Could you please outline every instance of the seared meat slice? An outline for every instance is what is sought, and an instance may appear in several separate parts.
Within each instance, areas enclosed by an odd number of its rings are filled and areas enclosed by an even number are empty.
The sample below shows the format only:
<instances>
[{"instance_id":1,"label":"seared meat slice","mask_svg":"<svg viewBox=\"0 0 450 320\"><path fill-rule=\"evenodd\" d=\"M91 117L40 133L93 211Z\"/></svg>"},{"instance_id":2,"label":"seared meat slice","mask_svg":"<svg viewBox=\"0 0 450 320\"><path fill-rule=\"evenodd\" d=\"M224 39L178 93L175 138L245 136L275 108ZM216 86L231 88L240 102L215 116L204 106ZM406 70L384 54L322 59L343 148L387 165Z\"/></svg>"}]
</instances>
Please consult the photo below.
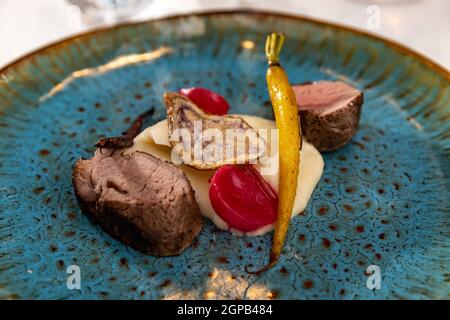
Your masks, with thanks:
<instances>
[{"instance_id":1,"label":"seared meat slice","mask_svg":"<svg viewBox=\"0 0 450 320\"><path fill-rule=\"evenodd\" d=\"M341 147L348 143L357 130L363 101L363 93L355 88L343 82L325 81L296 85L292 87L296 95L299 108L301 126L303 134L309 142L313 144L319 151L331 151Z\"/></svg>"},{"instance_id":2,"label":"seared meat slice","mask_svg":"<svg viewBox=\"0 0 450 320\"><path fill-rule=\"evenodd\" d=\"M190 245L202 228L202 218L194 196L194 192L189 181L181 169L172 164L160 160L149 154L141 152L135 152L129 155L123 155L120 150L102 149L97 149L93 158L86 160L80 160L75 164L73 172L73 185L78 202L82 211L100 224L103 229L113 237L141 252L157 256L167 256L180 254L184 249Z\"/></svg>"}]
</instances>

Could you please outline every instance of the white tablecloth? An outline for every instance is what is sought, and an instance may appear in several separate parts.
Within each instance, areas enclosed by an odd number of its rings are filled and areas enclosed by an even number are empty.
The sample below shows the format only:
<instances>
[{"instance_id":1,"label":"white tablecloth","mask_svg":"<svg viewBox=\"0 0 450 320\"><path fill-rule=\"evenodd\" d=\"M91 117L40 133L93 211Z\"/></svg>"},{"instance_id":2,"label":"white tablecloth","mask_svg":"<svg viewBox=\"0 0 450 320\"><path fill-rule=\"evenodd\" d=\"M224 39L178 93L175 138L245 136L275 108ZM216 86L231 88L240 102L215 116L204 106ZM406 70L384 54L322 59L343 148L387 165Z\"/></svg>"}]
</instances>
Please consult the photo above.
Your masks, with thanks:
<instances>
[{"instance_id":1,"label":"white tablecloth","mask_svg":"<svg viewBox=\"0 0 450 320\"><path fill-rule=\"evenodd\" d=\"M243 7L282 11L310 16L352 26L372 32L397 41L424 54L450 70L450 0L285 0L260 1L250 0L154 0L130 20L141 20L194 11L216 9L229 9ZM48 43L86 30L95 26L82 24L70 6L64 0L0 0L0 67L28 52ZM381 19L379 25L373 23L374 4L378 7Z\"/></svg>"}]
</instances>

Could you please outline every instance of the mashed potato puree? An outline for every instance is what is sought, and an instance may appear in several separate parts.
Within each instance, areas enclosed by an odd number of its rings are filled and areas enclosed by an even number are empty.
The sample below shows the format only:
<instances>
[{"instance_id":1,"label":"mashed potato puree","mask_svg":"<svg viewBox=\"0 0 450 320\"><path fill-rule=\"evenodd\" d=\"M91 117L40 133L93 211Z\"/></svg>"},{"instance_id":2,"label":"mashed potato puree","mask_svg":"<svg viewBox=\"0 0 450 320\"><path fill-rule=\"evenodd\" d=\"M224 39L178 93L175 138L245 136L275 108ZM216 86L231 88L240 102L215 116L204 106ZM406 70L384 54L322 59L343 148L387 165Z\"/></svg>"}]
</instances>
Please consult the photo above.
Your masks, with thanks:
<instances>
[{"instance_id":1,"label":"mashed potato puree","mask_svg":"<svg viewBox=\"0 0 450 320\"><path fill-rule=\"evenodd\" d=\"M313 191L319 181L323 171L324 164L322 156L314 146L303 140L300 155L300 164L297 189L295 201L291 218L305 210L306 207ZM171 148L168 138L168 133L167 120L162 120L154 125L145 129L134 140L134 145L130 148L126 149L124 153L130 153L136 151L140 151L148 153L162 160L171 161ZM235 230L230 229L226 223L216 214L209 200L209 179L214 174L214 170L200 170L181 164L181 168L185 173L191 182L192 186L195 191L195 196L201 212L205 216L211 220L220 228L242 236L243 234ZM255 167L262 175L267 182L278 192L278 185L279 177L278 170L269 173L263 168L272 167L278 168L278 154L265 158L263 164L256 164ZM235 115L241 117L251 126L257 131L260 129L275 129L276 125L274 121L255 116L243 115ZM261 235L273 229L272 224L253 232L244 234L250 236ZM267 140L268 149L272 151L272 144Z\"/></svg>"}]
</instances>

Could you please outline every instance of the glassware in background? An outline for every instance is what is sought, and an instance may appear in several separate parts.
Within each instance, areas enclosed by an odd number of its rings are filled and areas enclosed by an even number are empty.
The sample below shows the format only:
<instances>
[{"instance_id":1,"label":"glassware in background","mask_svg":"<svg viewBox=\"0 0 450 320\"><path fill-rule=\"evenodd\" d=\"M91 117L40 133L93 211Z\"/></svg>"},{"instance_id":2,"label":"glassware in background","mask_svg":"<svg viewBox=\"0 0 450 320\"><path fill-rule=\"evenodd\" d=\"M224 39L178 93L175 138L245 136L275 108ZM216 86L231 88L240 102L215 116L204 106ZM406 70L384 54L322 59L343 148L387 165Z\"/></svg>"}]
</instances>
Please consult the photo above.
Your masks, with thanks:
<instances>
[{"instance_id":1,"label":"glassware in background","mask_svg":"<svg viewBox=\"0 0 450 320\"><path fill-rule=\"evenodd\" d=\"M154 0L67 0L67 2L78 7L82 15L83 22L87 24L112 23L128 18L137 13L153 1Z\"/></svg>"}]
</instances>

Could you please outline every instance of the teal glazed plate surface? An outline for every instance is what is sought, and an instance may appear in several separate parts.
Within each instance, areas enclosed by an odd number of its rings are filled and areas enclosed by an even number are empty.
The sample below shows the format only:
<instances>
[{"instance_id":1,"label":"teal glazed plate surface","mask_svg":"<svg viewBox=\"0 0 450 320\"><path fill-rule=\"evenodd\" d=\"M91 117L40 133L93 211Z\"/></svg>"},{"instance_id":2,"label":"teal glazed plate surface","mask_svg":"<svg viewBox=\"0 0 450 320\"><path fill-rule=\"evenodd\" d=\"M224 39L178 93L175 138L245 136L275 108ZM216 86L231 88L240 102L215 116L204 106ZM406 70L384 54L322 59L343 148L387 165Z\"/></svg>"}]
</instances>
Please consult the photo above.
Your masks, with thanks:
<instances>
[{"instance_id":1,"label":"teal glazed plate surface","mask_svg":"<svg viewBox=\"0 0 450 320\"><path fill-rule=\"evenodd\" d=\"M200 298L253 299L449 299L450 287L450 218L450 77L448 72L425 58L399 45L350 29L308 19L261 12L229 12L190 15L109 28L74 37L46 47L18 60L0 71L0 298L23 299L159 299ZM71 177L73 164L81 157L90 157L94 150L93 145L100 137L115 135L125 130L135 116L152 106L156 109L150 124L166 117L161 95L166 91L191 86L208 87L223 94L232 106L230 113L244 113L273 118L265 82L266 63L264 53L265 35L272 31L283 31L287 37L281 59L292 83L324 79L344 80L364 91L365 101L359 130L351 143L335 152L324 154L325 170L305 212L292 220L283 254L277 266L259 276L247 274L244 267L255 269L267 263L273 234L250 238L238 237L219 230L208 221L194 244L177 257L157 258L139 253L114 240L80 213L72 190ZM67 268L73 264L81 269L81 289L69 290ZM371 264L380 267L381 289L370 289L366 286Z\"/></svg>"}]
</instances>

